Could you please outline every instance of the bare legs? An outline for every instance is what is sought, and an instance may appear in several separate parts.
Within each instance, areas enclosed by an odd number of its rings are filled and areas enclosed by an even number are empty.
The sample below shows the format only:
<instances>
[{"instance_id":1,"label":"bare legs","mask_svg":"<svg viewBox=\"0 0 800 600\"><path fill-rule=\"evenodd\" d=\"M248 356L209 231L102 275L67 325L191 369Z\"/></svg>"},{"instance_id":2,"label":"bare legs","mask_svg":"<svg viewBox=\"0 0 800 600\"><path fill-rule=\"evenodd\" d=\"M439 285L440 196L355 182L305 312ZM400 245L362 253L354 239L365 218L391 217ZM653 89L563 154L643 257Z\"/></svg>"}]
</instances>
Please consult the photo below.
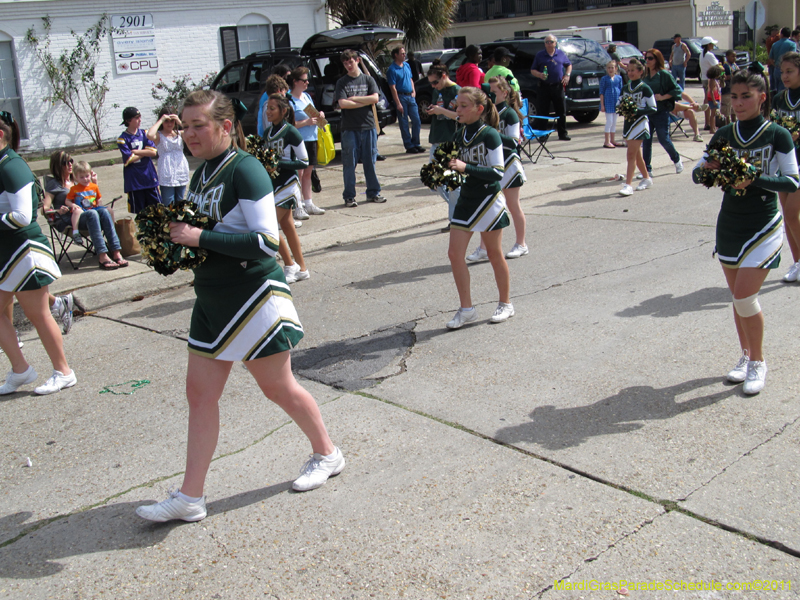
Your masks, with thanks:
<instances>
[{"instance_id":1,"label":"bare legs","mask_svg":"<svg viewBox=\"0 0 800 600\"><path fill-rule=\"evenodd\" d=\"M27 318L35 327L54 369L66 375L71 373L64 352L61 331L51 315L50 308L48 286L40 289L13 293L0 290L0 346L8 357L15 373L23 373L29 366L19 348L13 323L12 303L15 295Z\"/></svg>"},{"instance_id":2,"label":"bare legs","mask_svg":"<svg viewBox=\"0 0 800 600\"><path fill-rule=\"evenodd\" d=\"M294 226L294 221L292 211L288 209L276 207L277 217L286 240L280 239L279 252L286 266L292 265L296 261L299 266L301 271L307 271L303 256L299 237ZM291 249L291 254L289 254L289 249ZM286 245L288 242L288 249Z\"/></svg>"},{"instance_id":3,"label":"bare legs","mask_svg":"<svg viewBox=\"0 0 800 600\"><path fill-rule=\"evenodd\" d=\"M448 255L462 308L472 308L470 285L470 275L465 259L466 251L473 232L455 229L451 228ZM481 240L486 249L495 277L501 302L510 304L510 278L508 266L502 250L502 229L494 231L481 233Z\"/></svg>"},{"instance_id":4,"label":"bare legs","mask_svg":"<svg viewBox=\"0 0 800 600\"><path fill-rule=\"evenodd\" d=\"M791 251L794 263L800 261L800 190L791 193L779 192L779 197L784 220L787 240Z\"/></svg>"},{"instance_id":5,"label":"bare legs","mask_svg":"<svg viewBox=\"0 0 800 600\"><path fill-rule=\"evenodd\" d=\"M186 470L180 492L190 497L202 497L205 479L217 444L219 432L219 400L232 367L232 362L215 360L189 353L186 388L190 414L189 419ZM334 453L334 446L329 437L319 410L313 398L295 379L291 371L289 351L245 363L248 369L265 395L283 409L298 425L308 438L314 452L326 455Z\"/></svg>"},{"instance_id":6,"label":"bare legs","mask_svg":"<svg viewBox=\"0 0 800 600\"><path fill-rule=\"evenodd\" d=\"M504 195L506 199L507 208L512 217L516 238L516 243L522 246L526 246L525 240L526 226L526 218L521 206L520 195L521 188L517 187L503 190ZM482 245L484 244L482 239Z\"/></svg>"},{"instance_id":7,"label":"bare legs","mask_svg":"<svg viewBox=\"0 0 800 600\"><path fill-rule=\"evenodd\" d=\"M638 139L639 140L628 140L626 153L627 159L626 184L631 186L634 174L637 167L644 178L649 178L650 176L647 171L641 150L642 140Z\"/></svg>"},{"instance_id":8,"label":"bare legs","mask_svg":"<svg viewBox=\"0 0 800 600\"><path fill-rule=\"evenodd\" d=\"M750 317L742 317L734 310L734 316L737 332L742 350L747 351L751 361L763 361L763 348L764 318L762 312ZM768 274L769 269L749 268L732 269L722 266L729 287L735 299L743 299L758 293Z\"/></svg>"}]
</instances>

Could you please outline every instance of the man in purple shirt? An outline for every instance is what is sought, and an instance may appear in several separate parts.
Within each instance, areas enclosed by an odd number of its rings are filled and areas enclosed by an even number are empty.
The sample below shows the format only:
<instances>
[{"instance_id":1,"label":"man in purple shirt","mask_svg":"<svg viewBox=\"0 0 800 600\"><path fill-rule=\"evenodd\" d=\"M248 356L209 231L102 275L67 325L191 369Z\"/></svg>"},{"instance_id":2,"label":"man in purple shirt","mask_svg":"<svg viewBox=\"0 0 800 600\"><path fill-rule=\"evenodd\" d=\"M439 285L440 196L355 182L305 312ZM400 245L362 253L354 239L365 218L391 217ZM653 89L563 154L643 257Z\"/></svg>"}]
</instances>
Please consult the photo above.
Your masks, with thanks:
<instances>
[{"instance_id":1,"label":"man in purple shirt","mask_svg":"<svg viewBox=\"0 0 800 600\"><path fill-rule=\"evenodd\" d=\"M160 203L160 195L158 185L158 177L152 159L158 154L152 141L148 139L144 130L140 129L141 121L141 112L134 107L126 107L123 112L123 123L126 127L117 140L118 147L122 155L123 165L124 190L128 195L128 211L135 214L147 206Z\"/></svg>"},{"instance_id":2,"label":"man in purple shirt","mask_svg":"<svg viewBox=\"0 0 800 600\"><path fill-rule=\"evenodd\" d=\"M558 117L557 126L559 140L567 141L571 139L567 134L566 121L565 89L569 82L572 66L566 54L561 50L557 48L555 36L549 35L545 37L545 49L537 53L531 68L531 74L540 81L536 102L538 115L546 116L550 114L551 103L555 113Z\"/></svg>"},{"instance_id":3,"label":"man in purple shirt","mask_svg":"<svg viewBox=\"0 0 800 600\"><path fill-rule=\"evenodd\" d=\"M393 61L386 71L388 83L391 90L398 113L397 117L403 143L407 154L421 153L425 151L420 144L420 136L421 122L418 107L415 100L416 93L410 65L406 61L406 50L401 46L391 50ZM411 119L411 132L409 133L408 119Z\"/></svg>"}]
</instances>

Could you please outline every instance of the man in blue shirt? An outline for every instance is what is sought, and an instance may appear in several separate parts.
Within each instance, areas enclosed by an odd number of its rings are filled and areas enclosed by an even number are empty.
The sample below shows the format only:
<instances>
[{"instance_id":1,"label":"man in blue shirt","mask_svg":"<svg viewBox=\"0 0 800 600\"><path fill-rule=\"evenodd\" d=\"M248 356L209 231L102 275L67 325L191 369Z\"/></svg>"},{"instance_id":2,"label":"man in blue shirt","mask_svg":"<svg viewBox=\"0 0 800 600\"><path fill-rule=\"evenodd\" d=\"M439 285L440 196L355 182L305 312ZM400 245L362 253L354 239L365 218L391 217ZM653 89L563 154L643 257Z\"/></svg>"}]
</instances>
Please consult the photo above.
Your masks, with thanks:
<instances>
[{"instance_id":1,"label":"man in blue shirt","mask_svg":"<svg viewBox=\"0 0 800 600\"><path fill-rule=\"evenodd\" d=\"M401 46L391 50L393 62L387 69L387 78L398 113L398 122L404 147L407 154L412 154L425 152L420 143L420 135L421 123L418 109L415 99L416 93L410 66L405 61L407 51ZM408 118L411 122L411 131L409 134Z\"/></svg>"},{"instance_id":2,"label":"man in blue shirt","mask_svg":"<svg viewBox=\"0 0 800 600\"><path fill-rule=\"evenodd\" d=\"M565 89L569 82L572 66L566 54L556 46L556 37L548 34L545 38L545 49L537 53L531 68L531 74L540 81L537 99L537 114L544 116L550 115L551 103L555 113L558 117L557 126L559 140L569 141L571 138L567 135L566 120Z\"/></svg>"},{"instance_id":3,"label":"man in blue shirt","mask_svg":"<svg viewBox=\"0 0 800 600\"><path fill-rule=\"evenodd\" d=\"M797 47L794 41L790 39L791 31L788 27L783 27L780 31L781 38L773 44L770 50L768 63L770 67L771 83L771 89L776 93L785 88L781 79L780 68L781 57L788 52L797 52Z\"/></svg>"}]
</instances>

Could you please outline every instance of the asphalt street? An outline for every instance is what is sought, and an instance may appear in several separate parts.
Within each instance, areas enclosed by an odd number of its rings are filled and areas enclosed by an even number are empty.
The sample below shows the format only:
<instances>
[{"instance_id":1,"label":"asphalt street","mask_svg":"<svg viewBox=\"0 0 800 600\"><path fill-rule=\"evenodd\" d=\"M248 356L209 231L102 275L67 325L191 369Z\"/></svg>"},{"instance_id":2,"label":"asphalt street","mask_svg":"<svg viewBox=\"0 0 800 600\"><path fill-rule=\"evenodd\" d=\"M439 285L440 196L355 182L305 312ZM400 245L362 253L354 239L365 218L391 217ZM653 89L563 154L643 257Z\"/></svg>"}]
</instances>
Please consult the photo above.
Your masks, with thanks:
<instances>
[{"instance_id":1,"label":"asphalt street","mask_svg":"<svg viewBox=\"0 0 800 600\"><path fill-rule=\"evenodd\" d=\"M345 471L318 490L301 494L289 490L309 448L299 429L261 395L244 367L235 365L223 398L221 440L207 481L208 517L200 523L151 524L133 514L138 505L164 499L168 487L180 484L184 463L187 409L183 390L188 326L194 298L190 273L161 278L136 259L128 269L103 274L92 259L54 284L54 291L75 290L89 311L63 340L79 385L51 396L36 397L31 388L0 399L0 598L281 598L414 598L740 598L797 598L800 594L800 523L797 476L800 442L795 305L800 287L779 281L792 259L786 247L782 267L770 274L760 296L766 320L767 389L751 398L723 379L739 356L728 289L712 250L721 192L692 185L689 171L705 146L682 138L676 142L687 168L680 176L656 144L654 187L623 199L613 175L624 170L624 149L603 150L602 118L590 126L569 123L572 142L549 142L557 159L525 164L529 181L522 193L530 255L509 262L515 317L500 325L488 323L498 298L488 261L469 267L478 320L454 332L443 327L459 305L447 258L446 205L418 181L423 158L405 155L395 126L379 142L388 159L377 168L389 203L345 209L341 201L341 166L321 168L323 191L314 201L329 212L305 222L300 231L312 277L291 287L307 336L293 352L294 371L318 401L332 437L348 459ZM50 365L34 330L23 329L24 352L43 378ZM118 164L97 168L111 196L121 181ZM508 228L503 247L510 249L514 236Z\"/></svg>"}]
</instances>

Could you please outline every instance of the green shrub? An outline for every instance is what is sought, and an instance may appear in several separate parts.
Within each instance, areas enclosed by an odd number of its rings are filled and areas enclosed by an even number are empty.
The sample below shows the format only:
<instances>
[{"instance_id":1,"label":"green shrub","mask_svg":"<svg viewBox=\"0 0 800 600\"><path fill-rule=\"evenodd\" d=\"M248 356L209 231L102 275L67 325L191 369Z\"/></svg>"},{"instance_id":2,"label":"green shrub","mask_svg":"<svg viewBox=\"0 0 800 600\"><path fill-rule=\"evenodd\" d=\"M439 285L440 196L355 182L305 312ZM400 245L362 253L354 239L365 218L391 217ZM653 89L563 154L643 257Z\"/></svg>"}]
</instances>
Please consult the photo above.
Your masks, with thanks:
<instances>
[{"instance_id":1,"label":"green shrub","mask_svg":"<svg viewBox=\"0 0 800 600\"><path fill-rule=\"evenodd\" d=\"M159 103L153 111L156 118L164 108L172 113L177 113L183 100L193 91L209 86L217 74L216 72L207 73L198 83L192 83L192 79L191 75L182 75L172 80L172 84L165 83L162 79L152 86L151 94L154 99Z\"/></svg>"}]
</instances>

